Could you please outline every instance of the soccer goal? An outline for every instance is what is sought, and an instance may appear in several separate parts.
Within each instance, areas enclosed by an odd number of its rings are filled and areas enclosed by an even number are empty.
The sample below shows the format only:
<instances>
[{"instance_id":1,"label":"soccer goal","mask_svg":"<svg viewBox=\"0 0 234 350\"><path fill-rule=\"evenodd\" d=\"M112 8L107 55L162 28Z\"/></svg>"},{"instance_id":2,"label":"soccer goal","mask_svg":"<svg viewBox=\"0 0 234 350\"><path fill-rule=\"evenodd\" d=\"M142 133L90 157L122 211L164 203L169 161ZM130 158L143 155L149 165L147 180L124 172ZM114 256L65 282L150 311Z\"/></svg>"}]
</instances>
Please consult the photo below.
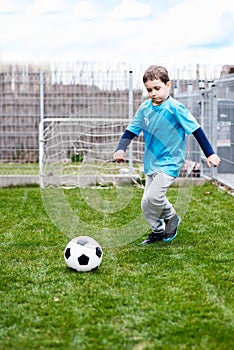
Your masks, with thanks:
<instances>
[{"instance_id":1,"label":"soccer goal","mask_svg":"<svg viewBox=\"0 0 234 350\"><path fill-rule=\"evenodd\" d=\"M129 123L129 119L113 118L102 118L72 117L70 118L45 118L40 122L39 133L39 138L40 144L39 151L40 185L42 188L50 186L78 187L104 185L112 183L126 182L139 180L143 178L143 166L142 162L144 149L143 141L140 137L131 144L126 155L126 162L122 163L117 163L113 162L113 154L120 138Z\"/></svg>"}]
</instances>

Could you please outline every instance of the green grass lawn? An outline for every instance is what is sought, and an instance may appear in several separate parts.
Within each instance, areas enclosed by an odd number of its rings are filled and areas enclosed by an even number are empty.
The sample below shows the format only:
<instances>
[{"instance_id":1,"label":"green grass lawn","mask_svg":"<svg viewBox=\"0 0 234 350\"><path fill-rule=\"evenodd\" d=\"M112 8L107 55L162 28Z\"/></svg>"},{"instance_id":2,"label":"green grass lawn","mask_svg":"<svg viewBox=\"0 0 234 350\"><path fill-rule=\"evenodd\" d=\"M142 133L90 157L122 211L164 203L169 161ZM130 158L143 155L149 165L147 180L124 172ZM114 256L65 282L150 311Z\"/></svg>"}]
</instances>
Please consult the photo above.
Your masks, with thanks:
<instances>
[{"instance_id":1,"label":"green grass lawn","mask_svg":"<svg viewBox=\"0 0 234 350\"><path fill-rule=\"evenodd\" d=\"M193 188L192 199L180 226L178 237L171 243L167 244L162 242L147 246L140 246L139 242L149 232L139 232L139 239L126 245L108 248L103 247L104 254L102 264L96 272L84 273L71 272L67 267L63 257L64 249L69 240L67 235L58 230L51 222L42 203L40 189L36 187L0 189L1 224L0 257L1 270L0 291L0 350L10 350L56 349L61 350L148 350L153 349L174 350L233 350L234 346L233 239L234 224L233 219L234 198L211 183ZM100 212L89 207L80 193L79 189L67 190L66 195L71 206L80 212L84 221L98 221L99 225L107 227L124 225L126 221L140 213L140 201L143 189L135 188L133 197L129 206L115 213ZM177 195L178 188L174 187L169 190L168 196L173 202ZM116 191L109 189L103 196L111 202Z\"/></svg>"}]
</instances>

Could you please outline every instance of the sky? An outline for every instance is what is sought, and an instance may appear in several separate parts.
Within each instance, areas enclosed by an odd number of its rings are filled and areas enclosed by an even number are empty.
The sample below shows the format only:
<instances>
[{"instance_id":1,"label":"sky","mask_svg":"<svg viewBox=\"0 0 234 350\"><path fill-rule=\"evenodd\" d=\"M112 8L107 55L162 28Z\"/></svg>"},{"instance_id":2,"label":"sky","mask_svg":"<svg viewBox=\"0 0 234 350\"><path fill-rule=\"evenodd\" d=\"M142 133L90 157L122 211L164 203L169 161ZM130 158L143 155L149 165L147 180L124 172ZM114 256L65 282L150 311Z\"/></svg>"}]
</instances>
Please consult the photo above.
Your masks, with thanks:
<instances>
[{"instance_id":1,"label":"sky","mask_svg":"<svg viewBox=\"0 0 234 350\"><path fill-rule=\"evenodd\" d=\"M211 0L54 0L0 0L0 62L33 62L88 61L123 62L133 64L139 64L183 65L195 63L204 64L234 64L234 0L228 0L217 1Z\"/></svg>"}]
</instances>

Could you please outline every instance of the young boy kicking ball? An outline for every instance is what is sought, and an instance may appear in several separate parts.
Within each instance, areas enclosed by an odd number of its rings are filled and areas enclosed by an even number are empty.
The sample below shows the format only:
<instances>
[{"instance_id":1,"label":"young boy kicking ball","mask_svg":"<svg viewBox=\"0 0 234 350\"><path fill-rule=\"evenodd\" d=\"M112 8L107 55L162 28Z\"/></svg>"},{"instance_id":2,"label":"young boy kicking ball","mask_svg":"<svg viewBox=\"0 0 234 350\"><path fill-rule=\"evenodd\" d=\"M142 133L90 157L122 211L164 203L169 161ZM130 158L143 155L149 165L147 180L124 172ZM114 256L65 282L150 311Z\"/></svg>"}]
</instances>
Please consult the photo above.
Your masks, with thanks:
<instances>
[{"instance_id":1,"label":"young boy kicking ball","mask_svg":"<svg viewBox=\"0 0 234 350\"><path fill-rule=\"evenodd\" d=\"M185 135L193 134L207 158L207 163L209 167L219 165L220 159L215 153L203 130L194 117L185 106L170 96L171 83L166 68L160 66L152 65L144 72L143 81L148 92L149 98L141 104L135 116L126 129L121 138L113 157L115 161L119 162L124 160L125 152L132 139L138 136L143 131L145 144L144 163L144 170L146 177L146 183L141 205L142 211L153 232L140 244L147 244L159 241L170 242L176 237L180 219L172 205L168 200L166 196L166 192L175 179L179 174L185 159L186 151L186 140Z\"/></svg>"}]
</instances>

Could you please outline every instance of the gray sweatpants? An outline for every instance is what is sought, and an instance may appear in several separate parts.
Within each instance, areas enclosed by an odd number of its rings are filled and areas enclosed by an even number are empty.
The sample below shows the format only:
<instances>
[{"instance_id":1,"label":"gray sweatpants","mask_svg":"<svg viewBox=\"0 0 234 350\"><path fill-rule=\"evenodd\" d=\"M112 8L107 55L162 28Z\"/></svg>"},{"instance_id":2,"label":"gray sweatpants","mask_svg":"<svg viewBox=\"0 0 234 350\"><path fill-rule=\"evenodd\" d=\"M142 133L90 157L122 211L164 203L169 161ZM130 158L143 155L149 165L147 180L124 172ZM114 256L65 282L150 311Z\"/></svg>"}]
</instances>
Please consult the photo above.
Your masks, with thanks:
<instances>
[{"instance_id":1,"label":"gray sweatpants","mask_svg":"<svg viewBox=\"0 0 234 350\"><path fill-rule=\"evenodd\" d=\"M175 178L164 173L155 173L155 174L147 176L146 177L145 191L144 192L141 203L142 212L145 218L148 222L153 232L163 232L165 228L164 220L171 218L175 214L175 210L171 204L166 197L166 193L169 187L173 182Z\"/></svg>"}]
</instances>

